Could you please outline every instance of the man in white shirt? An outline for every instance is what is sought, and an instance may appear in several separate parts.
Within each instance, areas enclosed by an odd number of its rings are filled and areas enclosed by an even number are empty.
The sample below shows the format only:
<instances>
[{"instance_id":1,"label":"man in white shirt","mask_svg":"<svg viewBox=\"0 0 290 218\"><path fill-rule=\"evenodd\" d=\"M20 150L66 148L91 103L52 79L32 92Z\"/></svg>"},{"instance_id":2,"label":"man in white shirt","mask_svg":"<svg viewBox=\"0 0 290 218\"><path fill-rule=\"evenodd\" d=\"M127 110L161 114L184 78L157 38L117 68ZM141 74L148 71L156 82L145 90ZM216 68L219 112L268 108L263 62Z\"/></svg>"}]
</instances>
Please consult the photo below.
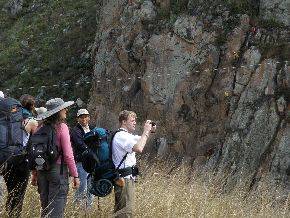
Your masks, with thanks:
<instances>
[{"instance_id":1,"label":"man in white shirt","mask_svg":"<svg viewBox=\"0 0 290 218\"><path fill-rule=\"evenodd\" d=\"M124 186L115 185L115 206L114 211L116 217L133 217L134 190L134 180L136 175L138 175L138 171L136 167L136 161L135 152L142 153L148 138L149 138L151 130L155 130L157 126L153 126L151 121L147 120L144 125L143 132L141 136L133 135L136 125L136 113L132 111L123 110L119 115L119 119L120 129L115 135L113 139L112 146L112 159L114 163L115 167L119 169L119 172L126 182Z\"/></svg>"}]
</instances>

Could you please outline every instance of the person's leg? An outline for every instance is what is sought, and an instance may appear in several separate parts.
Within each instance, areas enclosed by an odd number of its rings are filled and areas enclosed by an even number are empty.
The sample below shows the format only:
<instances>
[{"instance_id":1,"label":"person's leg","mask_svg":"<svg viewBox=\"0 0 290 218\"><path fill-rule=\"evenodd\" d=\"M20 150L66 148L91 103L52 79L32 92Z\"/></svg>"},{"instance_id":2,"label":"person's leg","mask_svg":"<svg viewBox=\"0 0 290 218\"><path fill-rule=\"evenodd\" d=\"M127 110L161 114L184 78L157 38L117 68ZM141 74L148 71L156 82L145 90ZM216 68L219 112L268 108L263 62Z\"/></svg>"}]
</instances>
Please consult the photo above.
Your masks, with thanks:
<instances>
[{"instance_id":1,"label":"person's leg","mask_svg":"<svg viewBox=\"0 0 290 218\"><path fill-rule=\"evenodd\" d=\"M134 194L135 185L133 180L131 179L125 179L125 186L123 187L117 186L116 184L115 189L115 208L114 206L115 217L120 218L128 218L133 217L134 198L135 192Z\"/></svg>"},{"instance_id":2,"label":"person's leg","mask_svg":"<svg viewBox=\"0 0 290 218\"><path fill-rule=\"evenodd\" d=\"M48 200L49 188L49 184L47 178L47 173L44 171L38 171L37 174L37 180L38 190L40 197L41 206L42 210L41 211L41 217L45 217L46 216L48 212L47 207L48 209Z\"/></svg>"},{"instance_id":3,"label":"person's leg","mask_svg":"<svg viewBox=\"0 0 290 218\"><path fill-rule=\"evenodd\" d=\"M1 175L0 178L0 202L1 200L1 203L4 198L4 194L5 190L4 192L5 188L4 189L5 184L4 179Z\"/></svg>"},{"instance_id":4,"label":"person's leg","mask_svg":"<svg viewBox=\"0 0 290 218\"><path fill-rule=\"evenodd\" d=\"M90 192L92 177L88 177L87 175L86 183L87 183L86 198L86 204L88 208L91 208L93 201L93 196Z\"/></svg>"},{"instance_id":5,"label":"person's leg","mask_svg":"<svg viewBox=\"0 0 290 218\"><path fill-rule=\"evenodd\" d=\"M80 181L80 185L79 187L76 191L74 195L74 201L77 203L82 202L80 201L84 200L86 194L85 193L87 186L87 177L88 173L83 169L82 164L83 163L79 162L75 165L77 165L77 169Z\"/></svg>"},{"instance_id":6,"label":"person's leg","mask_svg":"<svg viewBox=\"0 0 290 218\"><path fill-rule=\"evenodd\" d=\"M117 185L115 185L114 188L115 199L114 212L115 213L119 211L123 208L124 208L126 204L125 205L124 193L123 195L124 189L123 191L124 187L121 187Z\"/></svg>"},{"instance_id":7,"label":"person's leg","mask_svg":"<svg viewBox=\"0 0 290 218\"><path fill-rule=\"evenodd\" d=\"M68 170L66 165L63 166L63 173L61 176L60 171L60 165L55 164L57 165L51 169L48 174L49 187L48 204L48 216L51 217L56 218L60 218L64 217L64 212L66 204L69 187L68 178Z\"/></svg>"},{"instance_id":8,"label":"person's leg","mask_svg":"<svg viewBox=\"0 0 290 218\"><path fill-rule=\"evenodd\" d=\"M21 212L22 210L23 202L27 185L28 184L29 172L27 166L23 165L21 167L17 165L12 165L7 168L7 171L3 173L4 180L6 184L8 193L7 197L6 206L6 210L8 214L8 216L16 217L20 217Z\"/></svg>"},{"instance_id":9,"label":"person's leg","mask_svg":"<svg viewBox=\"0 0 290 218\"><path fill-rule=\"evenodd\" d=\"M126 217L133 217L134 204L135 196L135 184L134 180L130 179L126 179L125 182L126 182L125 186L126 192L125 190L126 196L126 207L125 214L126 212Z\"/></svg>"}]
</instances>

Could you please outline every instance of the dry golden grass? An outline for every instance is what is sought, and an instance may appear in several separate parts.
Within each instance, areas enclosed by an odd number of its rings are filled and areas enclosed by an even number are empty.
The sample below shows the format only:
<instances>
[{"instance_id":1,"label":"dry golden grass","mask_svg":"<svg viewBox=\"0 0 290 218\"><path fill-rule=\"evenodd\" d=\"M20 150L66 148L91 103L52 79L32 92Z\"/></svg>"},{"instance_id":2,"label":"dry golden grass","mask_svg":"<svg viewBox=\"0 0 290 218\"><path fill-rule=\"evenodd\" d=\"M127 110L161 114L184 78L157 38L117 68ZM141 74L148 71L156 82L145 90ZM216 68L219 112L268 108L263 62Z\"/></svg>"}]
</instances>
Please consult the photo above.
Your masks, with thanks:
<instances>
[{"instance_id":1,"label":"dry golden grass","mask_svg":"<svg viewBox=\"0 0 290 218\"><path fill-rule=\"evenodd\" d=\"M215 186L212 178L196 177L190 173L189 167L183 166L176 167L172 171L172 164L156 161L149 163L146 161L141 161L141 168L143 173L136 184L136 209L135 213L136 217L290 217L289 202L290 197L288 196L287 200L282 203L277 203L276 198L269 189L250 194L245 196L245 192L241 189L230 192L230 194L220 194L220 187ZM112 217L114 204L113 193L108 197L99 199L99 209L98 206L98 199L94 198L94 206L90 211L86 211L84 206L77 206L72 203L73 190L70 190L65 216L68 217ZM24 217L39 217L40 209L39 197L36 188L29 186L26 195L22 215Z\"/></svg>"}]
</instances>

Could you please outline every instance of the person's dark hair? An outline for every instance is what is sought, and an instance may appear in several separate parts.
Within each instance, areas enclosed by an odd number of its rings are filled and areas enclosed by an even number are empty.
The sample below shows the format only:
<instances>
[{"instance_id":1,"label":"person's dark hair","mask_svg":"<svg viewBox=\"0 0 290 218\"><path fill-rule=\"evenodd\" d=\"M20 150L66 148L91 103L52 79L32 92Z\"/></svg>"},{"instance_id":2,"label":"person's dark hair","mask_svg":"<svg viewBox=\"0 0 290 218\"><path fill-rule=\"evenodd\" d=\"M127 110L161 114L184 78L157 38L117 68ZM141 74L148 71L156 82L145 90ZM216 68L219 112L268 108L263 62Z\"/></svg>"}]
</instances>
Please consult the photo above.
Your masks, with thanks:
<instances>
[{"instance_id":1,"label":"person's dark hair","mask_svg":"<svg viewBox=\"0 0 290 218\"><path fill-rule=\"evenodd\" d=\"M26 94L25 94L21 96L20 99L21 104L23 108L27 109L27 110L32 112L35 113L34 109L35 107L35 98L33 96Z\"/></svg>"},{"instance_id":2,"label":"person's dark hair","mask_svg":"<svg viewBox=\"0 0 290 218\"><path fill-rule=\"evenodd\" d=\"M61 123L65 123L65 120L61 118L59 112L55 114L53 114L53 115L49 117L44 120L44 125L52 125L55 129L56 125L57 125Z\"/></svg>"},{"instance_id":3,"label":"person's dark hair","mask_svg":"<svg viewBox=\"0 0 290 218\"><path fill-rule=\"evenodd\" d=\"M36 99L35 103L36 107L45 107L46 101L43 99Z\"/></svg>"},{"instance_id":4,"label":"person's dark hair","mask_svg":"<svg viewBox=\"0 0 290 218\"><path fill-rule=\"evenodd\" d=\"M124 110L120 112L119 117L119 122L121 125L123 120L124 121L128 120L129 116L132 116L136 118L137 117L135 112L126 110Z\"/></svg>"}]
</instances>

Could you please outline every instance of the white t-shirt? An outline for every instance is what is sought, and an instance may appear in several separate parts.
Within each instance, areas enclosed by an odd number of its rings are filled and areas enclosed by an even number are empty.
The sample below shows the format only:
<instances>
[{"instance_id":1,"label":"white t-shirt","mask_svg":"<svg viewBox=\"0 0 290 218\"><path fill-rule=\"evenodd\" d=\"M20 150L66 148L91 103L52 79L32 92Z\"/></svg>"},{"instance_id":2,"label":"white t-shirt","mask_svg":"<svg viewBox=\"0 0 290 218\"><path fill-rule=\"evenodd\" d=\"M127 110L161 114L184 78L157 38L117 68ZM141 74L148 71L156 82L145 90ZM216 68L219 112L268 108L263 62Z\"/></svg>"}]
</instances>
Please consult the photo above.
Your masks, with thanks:
<instances>
[{"instance_id":1,"label":"white t-shirt","mask_svg":"<svg viewBox=\"0 0 290 218\"><path fill-rule=\"evenodd\" d=\"M112 146L112 159L116 168L118 166L123 158L126 154L128 151L128 154L126 158L121 165L119 169L122 169L127 167L131 167L135 165L136 165L136 161L135 152L132 151L133 147L141 137L141 136L131 134L124 129L121 129L124 131L117 132L113 139Z\"/></svg>"}]
</instances>

